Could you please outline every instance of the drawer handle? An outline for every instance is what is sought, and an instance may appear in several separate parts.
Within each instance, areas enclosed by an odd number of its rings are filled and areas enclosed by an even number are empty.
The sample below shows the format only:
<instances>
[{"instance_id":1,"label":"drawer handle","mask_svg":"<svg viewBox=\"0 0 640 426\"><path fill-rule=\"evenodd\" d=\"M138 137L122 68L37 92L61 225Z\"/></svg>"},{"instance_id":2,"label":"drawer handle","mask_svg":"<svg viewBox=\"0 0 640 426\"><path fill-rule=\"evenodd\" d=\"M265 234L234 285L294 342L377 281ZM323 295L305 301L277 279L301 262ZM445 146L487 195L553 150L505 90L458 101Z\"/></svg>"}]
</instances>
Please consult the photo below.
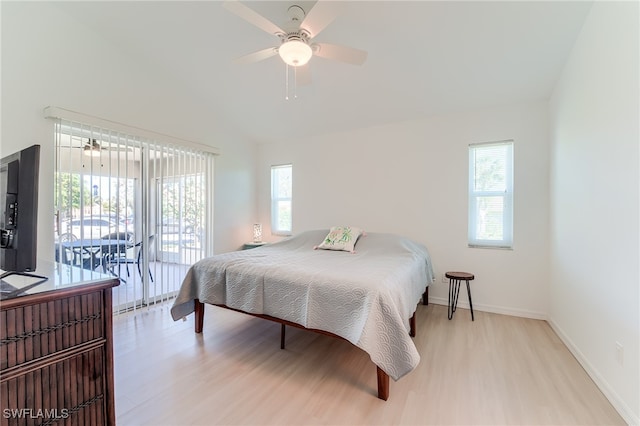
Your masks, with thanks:
<instances>
[{"instance_id":1,"label":"drawer handle","mask_svg":"<svg viewBox=\"0 0 640 426\"><path fill-rule=\"evenodd\" d=\"M28 332L18 335L6 338L0 340L0 345L5 345L10 343L14 343L32 337L40 336L40 335L49 333L49 332L95 320L101 318L101 313L98 313L76 320L63 323L41 329Z\"/></svg>"}]
</instances>

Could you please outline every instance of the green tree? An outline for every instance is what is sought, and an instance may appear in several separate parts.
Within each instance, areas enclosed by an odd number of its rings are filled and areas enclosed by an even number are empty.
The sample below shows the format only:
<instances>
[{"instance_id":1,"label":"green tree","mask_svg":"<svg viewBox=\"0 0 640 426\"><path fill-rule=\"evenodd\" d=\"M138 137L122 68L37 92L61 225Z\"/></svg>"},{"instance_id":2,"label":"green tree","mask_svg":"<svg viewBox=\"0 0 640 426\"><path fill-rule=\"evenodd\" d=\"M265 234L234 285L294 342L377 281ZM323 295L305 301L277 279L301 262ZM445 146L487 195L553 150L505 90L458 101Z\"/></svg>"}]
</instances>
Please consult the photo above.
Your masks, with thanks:
<instances>
[{"instance_id":1,"label":"green tree","mask_svg":"<svg viewBox=\"0 0 640 426\"><path fill-rule=\"evenodd\" d=\"M184 221L192 225L194 231L201 228L203 224L202 220L204 217L204 210L205 206L204 201L205 196L202 194L201 189L203 186L202 175L185 176L185 196Z\"/></svg>"},{"instance_id":2,"label":"green tree","mask_svg":"<svg viewBox=\"0 0 640 426\"><path fill-rule=\"evenodd\" d=\"M111 187L112 187L110 199L105 199L101 200L102 211L112 216L117 216L122 219L130 215L134 210L134 180L130 179L129 180L121 178L122 179L111 178Z\"/></svg>"},{"instance_id":3,"label":"green tree","mask_svg":"<svg viewBox=\"0 0 640 426\"><path fill-rule=\"evenodd\" d=\"M169 179L162 184L162 221L180 221L185 226L184 230L190 227L193 232L202 229L204 216L205 204L205 199L206 195L202 193L203 184L202 180L203 176L198 174Z\"/></svg>"},{"instance_id":4,"label":"green tree","mask_svg":"<svg viewBox=\"0 0 640 426\"><path fill-rule=\"evenodd\" d=\"M86 204L90 200L92 196L90 188L82 182L79 174L63 173L57 173L56 178L56 189L54 193L54 201L63 218L72 216L73 210L81 209L83 200Z\"/></svg>"}]
</instances>

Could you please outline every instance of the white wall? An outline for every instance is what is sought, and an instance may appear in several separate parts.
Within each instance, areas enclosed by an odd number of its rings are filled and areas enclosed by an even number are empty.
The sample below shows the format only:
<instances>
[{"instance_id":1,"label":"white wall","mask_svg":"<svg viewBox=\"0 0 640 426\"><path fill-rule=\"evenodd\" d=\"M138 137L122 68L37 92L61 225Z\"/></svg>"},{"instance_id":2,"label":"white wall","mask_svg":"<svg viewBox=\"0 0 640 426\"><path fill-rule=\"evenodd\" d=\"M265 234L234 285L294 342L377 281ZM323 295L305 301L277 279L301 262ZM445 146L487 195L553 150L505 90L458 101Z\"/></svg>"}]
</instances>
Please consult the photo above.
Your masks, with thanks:
<instances>
[{"instance_id":1,"label":"white wall","mask_svg":"<svg viewBox=\"0 0 640 426\"><path fill-rule=\"evenodd\" d=\"M640 326L639 259L639 131L638 2L596 2L586 21L553 94L551 105L551 266L550 322L618 410L630 424L640 424L639 353ZM617 361L616 341L624 346L623 363Z\"/></svg>"},{"instance_id":2,"label":"white wall","mask_svg":"<svg viewBox=\"0 0 640 426\"><path fill-rule=\"evenodd\" d=\"M234 139L233 131L216 122L214 113L208 110L195 94L182 91L178 83L165 76L161 70L147 66L137 58L130 57L85 26L60 10L54 2L1 2L2 38L1 155L6 155L36 143L41 145L38 250L40 259L53 259L53 124L43 118L43 108L52 105L145 129L219 147L222 155L216 159L215 176L215 251L220 252L237 249L249 236L249 226L255 219L255 159L258 151L254 143Z\"/></svg>"},{"instance_id":3,"label":"white wall","mask_svg":"<svg viewBox=\"0 0 640 426\"><path fill-rule=\"evenodd\" d=\"M287 142L261 145L259 160L259 217L265 228L265 239L269 240L270 206L270 165L293 163L293 232L344 224L359 226L368 231L399 233L423 243L429 248L439 279L430 292L431 299L447 304L448 285L440 282L440 276L448 270L464 270L477 275L472 287L474 307L478 309L541 318L546 316L548 296L548 110L546 102L434 117ZM467 244L468 144L496 140L515 139L515 222L513 250L470 249ZM465 295L460 300L460 306L467 304Z\"/></svg>"}]
</instances>

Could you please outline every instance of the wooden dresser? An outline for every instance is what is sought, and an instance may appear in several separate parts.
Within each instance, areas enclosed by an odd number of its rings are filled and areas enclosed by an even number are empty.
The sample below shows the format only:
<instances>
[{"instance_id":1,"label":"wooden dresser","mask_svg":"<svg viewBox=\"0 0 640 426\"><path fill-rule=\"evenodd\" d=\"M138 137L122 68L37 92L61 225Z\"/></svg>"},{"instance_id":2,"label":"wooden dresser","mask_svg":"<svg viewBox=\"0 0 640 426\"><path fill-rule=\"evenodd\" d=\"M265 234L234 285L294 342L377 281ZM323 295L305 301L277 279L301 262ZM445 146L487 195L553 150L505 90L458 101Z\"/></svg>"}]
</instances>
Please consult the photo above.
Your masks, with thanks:
<instances>
[{"instance_id":1,"label":"wooden dresser","mask_svg":"<svg viewBox=\"0 0 640 426\"><path fill-rule=\"evenodd\" d=\"M119 285L119 280L110 276L65 265L48 264L35 273L48 277L46 281L36 285L41 280L14 275L6 278L1 284L3 298L0 302L0 425L43 425L53 424L76 425L115 425L112 324L112 287Z\"/></svg>"}]
</instances>

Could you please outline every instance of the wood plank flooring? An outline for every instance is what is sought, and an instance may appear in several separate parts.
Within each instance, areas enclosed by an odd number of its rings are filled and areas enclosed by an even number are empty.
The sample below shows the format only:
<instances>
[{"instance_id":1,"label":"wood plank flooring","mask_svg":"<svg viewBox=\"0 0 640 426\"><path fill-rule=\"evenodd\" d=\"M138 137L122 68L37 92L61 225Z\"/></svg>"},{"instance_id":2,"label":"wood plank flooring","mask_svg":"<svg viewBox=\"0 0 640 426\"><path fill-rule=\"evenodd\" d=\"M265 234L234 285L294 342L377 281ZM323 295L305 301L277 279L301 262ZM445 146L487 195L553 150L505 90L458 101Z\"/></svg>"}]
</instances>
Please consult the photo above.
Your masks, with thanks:
<instances>
[{"instance_id":1,"label":"wood plank flooring","mask_svg":"<svg viewBox=\"0 0 640 426\"><path fill-rule=\"evenodd\" d=\"M439 305L418 306L416 344L422 360L416 369L396 382L391 380L389 401L376 399L376 369L366 353L345 341L287 327L286 350L280 350L280 325L207 305L203 334L194 334L193 314L187 321L172 322L167 304L114 318L116 407L118 425L215 425L219 424L284 425L374 425L378 424L435 425L507 424L548 425L616 425L625 423L546 322L476 311L473 323L467 310L459 308L451 321L447 321L447 308Z\"/></svg>"}]
</instances>

